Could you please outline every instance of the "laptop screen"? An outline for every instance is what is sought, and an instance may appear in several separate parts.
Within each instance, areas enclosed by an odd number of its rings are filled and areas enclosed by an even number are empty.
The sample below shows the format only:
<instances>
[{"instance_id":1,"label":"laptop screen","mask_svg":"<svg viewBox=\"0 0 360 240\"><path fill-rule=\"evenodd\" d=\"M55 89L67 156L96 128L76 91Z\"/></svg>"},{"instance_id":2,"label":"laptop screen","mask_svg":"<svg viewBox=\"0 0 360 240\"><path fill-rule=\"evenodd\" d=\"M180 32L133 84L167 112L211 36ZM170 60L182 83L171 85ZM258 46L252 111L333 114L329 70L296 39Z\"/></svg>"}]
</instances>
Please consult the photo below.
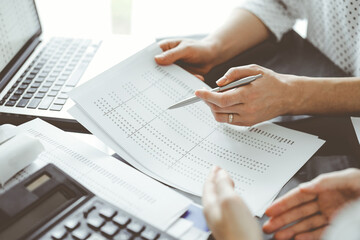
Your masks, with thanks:
<instances>
[{"instance_id":1,"label":"laptop screen","mask_svg":"<svg viewBox=\"0 0 360 240\"><path fill-rule=\"evenodd\" d=\"M3 77L4 72L12 61L30 42L35 35L39 34L41 29L34 0L0 0L0 72L0 76Z\"/></svg>"}]
</instances>

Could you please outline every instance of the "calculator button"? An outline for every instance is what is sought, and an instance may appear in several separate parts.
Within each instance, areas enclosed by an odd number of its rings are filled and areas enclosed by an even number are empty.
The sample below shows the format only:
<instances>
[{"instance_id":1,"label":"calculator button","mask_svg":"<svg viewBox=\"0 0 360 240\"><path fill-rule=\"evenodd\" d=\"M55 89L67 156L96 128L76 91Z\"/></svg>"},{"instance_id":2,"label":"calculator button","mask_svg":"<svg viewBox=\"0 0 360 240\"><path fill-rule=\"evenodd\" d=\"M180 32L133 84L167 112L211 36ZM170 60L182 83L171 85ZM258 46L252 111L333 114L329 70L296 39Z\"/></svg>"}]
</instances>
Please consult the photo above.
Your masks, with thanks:
<instances>
[{"instance_id":1,"label":"calculator button","mask_svg":"<svg viewBox=\"0 0 360 240\"><path fill-rule=\"evenodd\" d=\"M119 227L113 223L112 222L108 222L100 229L102 230L100 230L103 235L109 238L111 238L119 231Z\"/></svg>"},{"instance_id":2,"label":"calculator button","mask_svg":"<svg viewBox=\"0 0 360 240\"><path fill-rule=\"evenodd\" d=\"M155 231L152 229L146 228L141 234L140 236L144 239L149 240L153 240L157 238L159 234Z\"/></svg>"},{"instance_id":3,"label":"calculator button","mask_svg":"<svg viewBox=\"0 0 360 240\"><path fill-rule=\"evenodd\" d=\"M99 230L105 223L105 220L102 218L98 216L92 216L87 219L87 225L95 230Z\"/></svg>"},{"instance_id":4,"label":"calculator button","mask_svg":"<svg viewBox=\"0 0 360 240\"><path fill-rule=\"evenodd\" d=\"M105 240L108 238L106 238L101 235L97 233L95 233L91 235L87 240Z\"/></svg>"},{"instance_id":5,"label":"calculator button","mask_svg":"<svg viewBox=\"0 0 360 240\"><path fill-rule=\"evenodd\" d=\"M58 228L54 230L53 230L51 235L52 239L57 240L59 240L64 239L67 234L67 233L66 229L62 227L63 228Z\"/></svg>"},{"instance_id":6,"label":"calculator button","mask_svg":"<svg viewBox=\"0 0 360 240\"><path fill-rule=\"evenodd\" d=\"M65 226L68 230L72 231L78 227L80 226L80 222L78 220L74 219L70 219L66 221L64 225L65 225Z\"/></svg>"},{"instance_id":7,"label":"calculator button","mask_svg":"<svg viewBox=\"0 0 360 240\"><path fill-rule=\"evenodd\" d=\"M83 240L87 239L90 235L90 234L86 228L79 228L75 230L72 233L72 237L76 239L77 240Z\"/></svg>"},{"instance_id":8,"label":"calculator button","mask_svg":"<svg viewBox=\"0 0 360 240\"><path fill-rule=\"evenodd\" d=\"M121 230L119 234L113 239L115 240L127 240L132 239L133 235L133 234L128 231L125 229L126 230Z\"/></svg>"},{"instance_id":9,"label":"calculator button","mask_svg":"<svg viewBox=\"0 0 360 240\"><path fill-rule=\"evenodd\" d=\"M121 214L119 214L113 218L114 223L115 223L122 227L129 223L130 221L129 217L126 217L128 216Z\"/></svg>"},{"instance_id":10,"label":"calculator button","mask_svg":"<svg viewBox=\"0 0 360 240\"><path fill-rule=\"evenodd\" d=\"M110 208L103 208L99 210L99 215L103 217L108 220L115 216L117 212L114 210Z\"/></svg>"},{"instance_id":11,"label":"calculator button","mask_svg":"<svg viewBox=\"0 0 360 240\"><path fill-rule=\"evenodd\" d=\"M91 207L83 212L84 217L87 218L90 213L97 208L94 206Z\"/></svg>"},{"instance_id":12,"label":"calculator button","mask_svg":"<svg viewBox=\"0 0 360 240\"><path fill-rule=\"evenodd\" d=\"M133 221L129 223L126 228L130 231L137 234L141 232L141 230L142 232L144 228L143 224L140 223L136 221Z\"/></svg>"}]
</instances>

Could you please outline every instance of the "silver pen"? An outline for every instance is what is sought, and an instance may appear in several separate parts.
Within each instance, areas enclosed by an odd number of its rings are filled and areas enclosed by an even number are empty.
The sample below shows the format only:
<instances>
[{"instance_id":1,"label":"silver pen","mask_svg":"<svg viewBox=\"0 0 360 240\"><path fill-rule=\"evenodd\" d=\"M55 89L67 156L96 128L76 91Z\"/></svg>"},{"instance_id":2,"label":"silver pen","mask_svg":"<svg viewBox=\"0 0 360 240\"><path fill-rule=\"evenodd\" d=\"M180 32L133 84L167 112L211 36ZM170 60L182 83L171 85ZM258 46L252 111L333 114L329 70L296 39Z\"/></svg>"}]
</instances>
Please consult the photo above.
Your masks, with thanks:
<instances>
[{"instance_id":1,"label":"silver pen","mask_svg":"<svg viewBox=\"0 0 360 240\"><path fill-rule=\"evenodd\" d=\"M214 92L222 92L235 88L245 85L257 79L262 77L262 74L259 74L257 75L246 77L230 83L222 87L218 87L211 90L209 91ZM188 98L181 101L169 107L168 109L173 109L181 107L200 101L201 99L196 96L195 96Z\"/></svg>"}]
</instances>

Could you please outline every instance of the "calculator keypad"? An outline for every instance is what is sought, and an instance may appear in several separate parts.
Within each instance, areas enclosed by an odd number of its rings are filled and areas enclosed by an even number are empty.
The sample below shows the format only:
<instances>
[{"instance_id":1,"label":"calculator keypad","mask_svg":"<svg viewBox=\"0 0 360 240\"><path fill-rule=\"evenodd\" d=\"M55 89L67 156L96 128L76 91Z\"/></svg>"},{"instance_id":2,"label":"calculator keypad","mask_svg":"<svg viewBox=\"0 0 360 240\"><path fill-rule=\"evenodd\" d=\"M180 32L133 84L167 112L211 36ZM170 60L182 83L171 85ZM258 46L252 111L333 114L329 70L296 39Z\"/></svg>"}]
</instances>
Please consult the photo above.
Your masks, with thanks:
<instances>
[{"instance_id":1,"label":"calculator keypad","mask_svg":"<svg viewBox=\"0 0 360 240\"><path fill-rule=\"evenodd\" d=\"M154 240L167 239L171 240L175 239L163 232L147 224L135 217L97 197L94 197L71 214L40 238L41 239L66 240L106 240L110 239L117 240Z\"/></svg>"}]
</instances>

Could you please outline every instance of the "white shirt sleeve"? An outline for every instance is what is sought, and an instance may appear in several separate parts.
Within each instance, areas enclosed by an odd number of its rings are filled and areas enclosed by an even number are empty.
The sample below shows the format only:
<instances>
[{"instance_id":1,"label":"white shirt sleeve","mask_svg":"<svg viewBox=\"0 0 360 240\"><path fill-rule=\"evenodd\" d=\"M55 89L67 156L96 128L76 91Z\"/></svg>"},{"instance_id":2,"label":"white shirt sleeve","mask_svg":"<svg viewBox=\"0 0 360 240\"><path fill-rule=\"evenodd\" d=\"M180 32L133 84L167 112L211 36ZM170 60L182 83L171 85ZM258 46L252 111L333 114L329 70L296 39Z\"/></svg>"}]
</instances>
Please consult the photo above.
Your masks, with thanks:
<instances>
[{"instance_id":1,"label":"white shirt sleeve","mask_svg":"<svg viewBox=\"0 0 360 240\"><path fill-rule=\"evenodd\" d=\"M301 6L302 4L300 0L291 1L279 0L244 0L240 7L249 11L256 15L269 29L275 36L279 40L282 38L283 34L289 31L293 26L297 18L300 18L300 12L302 12Z\"/></svg>"}]
</instances>

